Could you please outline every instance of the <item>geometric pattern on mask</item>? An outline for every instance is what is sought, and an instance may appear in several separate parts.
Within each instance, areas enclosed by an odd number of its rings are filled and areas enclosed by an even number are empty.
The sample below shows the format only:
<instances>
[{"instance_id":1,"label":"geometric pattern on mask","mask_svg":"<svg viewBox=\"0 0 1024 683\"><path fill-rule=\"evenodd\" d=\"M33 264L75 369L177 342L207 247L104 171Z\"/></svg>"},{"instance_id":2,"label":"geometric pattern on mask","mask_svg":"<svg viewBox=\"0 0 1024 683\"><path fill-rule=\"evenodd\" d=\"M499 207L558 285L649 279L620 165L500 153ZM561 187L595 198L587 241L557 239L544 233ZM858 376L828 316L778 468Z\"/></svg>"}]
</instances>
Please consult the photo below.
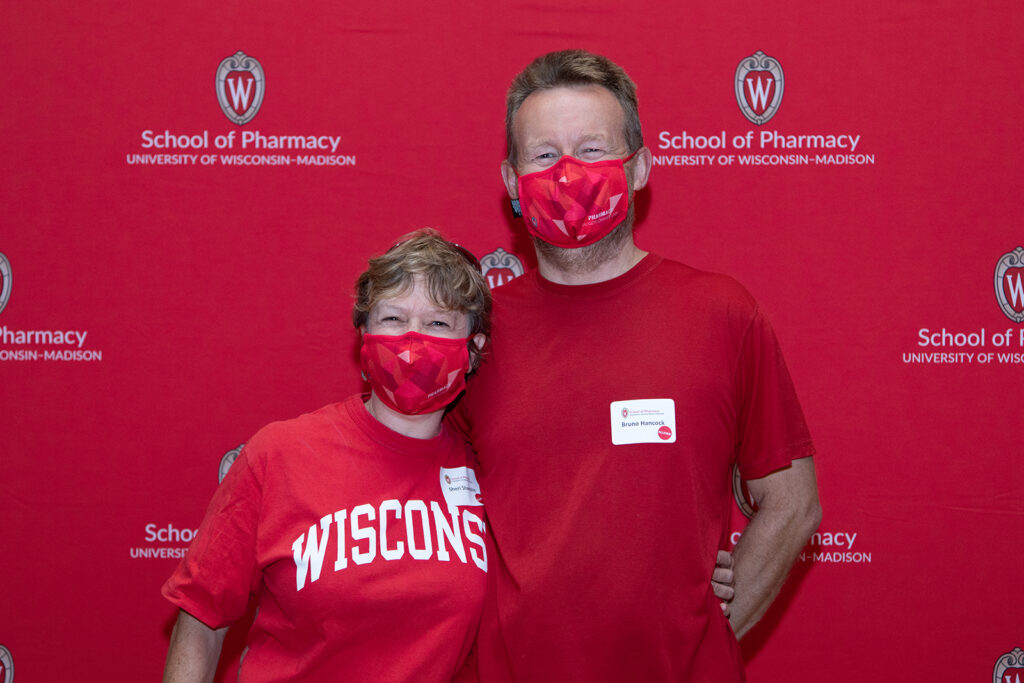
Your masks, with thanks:
<instances>
[{"instance_id":1,"label":"geometric pattern on mask","mask_svg":"<svg viewBox=\"0 0 1024 683\"><path fill-rule=\"evenodd\" d=\"M442 409L465 388L465 376L470 370L468 347L468 338L460 339L434 337L411 331L399 336L364 334L360 355L362 369L377 397L394 410L409 415L427 413Z\"/></svg>"},{"instance_id":2,"label":"geometric pattern on mask","mask_svg":"<svg viewBox=\"0 0 1024 683\"><path fill-rule=\"evenodd\" d=\"M623 165L625 160L620 159L588 163L565 155L552 168L520 176L518 180L519 195L523 216L530 234L556 246L571 248L586 246L598 241L612 231L625 217L628 211L628 186Z\"/></svg>"}]
</instances>

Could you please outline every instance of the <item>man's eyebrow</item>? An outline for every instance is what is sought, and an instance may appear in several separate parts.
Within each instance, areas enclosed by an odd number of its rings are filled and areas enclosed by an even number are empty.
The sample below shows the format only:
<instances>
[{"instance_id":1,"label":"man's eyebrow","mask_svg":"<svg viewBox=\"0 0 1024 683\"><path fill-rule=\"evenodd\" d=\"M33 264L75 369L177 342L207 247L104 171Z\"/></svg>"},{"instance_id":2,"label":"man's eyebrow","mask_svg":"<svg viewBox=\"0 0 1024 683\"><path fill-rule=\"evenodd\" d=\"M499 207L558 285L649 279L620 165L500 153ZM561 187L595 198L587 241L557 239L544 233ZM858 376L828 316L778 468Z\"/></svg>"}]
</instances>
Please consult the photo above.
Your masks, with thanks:
<instances>
[{"instance_id":1,"label":"man's eyebrow","mask_svg":"<svg viewBox=\"0 0 1024 683\"><path fill-rule=\"evenodd\" d=\"M603 132L578 132L573 134L576 143L582 143L590 141L598 141L606 143L613 139L614 136ZM521 146L524 150L536 147L549 145L554 147L554 143L547 137L539 137L523 142Z\"/></svg>"},{"instance_id":2,"label":"man's eyebrow","mask_svg":"<svg viewBox=\"0 0 1024 683\"><path fill-rule=\"evenodd\" d=\"M525 149L537 147L541 146L552 145L549 139L545 137L546 138L535 138L524 142L521 146Z\"/></svg>"}]
</instances>

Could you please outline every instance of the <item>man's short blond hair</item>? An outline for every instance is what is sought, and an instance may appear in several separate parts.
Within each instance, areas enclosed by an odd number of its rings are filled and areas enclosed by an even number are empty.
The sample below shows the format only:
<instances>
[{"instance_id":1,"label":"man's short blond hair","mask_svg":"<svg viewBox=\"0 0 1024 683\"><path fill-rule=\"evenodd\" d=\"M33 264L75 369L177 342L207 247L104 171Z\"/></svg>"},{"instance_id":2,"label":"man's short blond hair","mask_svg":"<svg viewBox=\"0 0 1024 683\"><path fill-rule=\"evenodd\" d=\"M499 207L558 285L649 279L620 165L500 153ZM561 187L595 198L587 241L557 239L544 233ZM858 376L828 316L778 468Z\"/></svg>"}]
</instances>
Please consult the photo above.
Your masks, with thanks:
<instances>
[{"instance_id":1,"label":"man's short blond hair","mask_svg":"<svg viewBox=\"0 0 1024 683\"><path fill-rule=\"evenodd\" d=\"M529 95L539 90L568 86L598 85L607 89L616 97L625 115L625 136L630 152L634 152L644 145L639 115L635 84L622 68L607 58L584 50L576 50L551 52L536 59L515 77L507 92L506 103L507 108L506 119L507 159L514 168L517 164L517 152L513 132L514 118L519 108Z\"/></svg>"},{"instance_id":2,"label":"man's short blond hair","mask_svg":"<svg viewBox=\"0 0 1024 683\"><path fill-rule=\"evenodd\" d=\"M481 334L490 337L491 294L475 260L465 249L443 238L436 230L425 228L404 236L384 254L370 259L368 267L357 279L352 320L357 329L364 327L373 308L383 300L403 295L409 291L418 274L426 284L429 297L434 304L443 309L467 314L469 321L469 337ZM473 368L478 367L483 354L471 341L469 348Z\"/></svg>"}]
</instances>

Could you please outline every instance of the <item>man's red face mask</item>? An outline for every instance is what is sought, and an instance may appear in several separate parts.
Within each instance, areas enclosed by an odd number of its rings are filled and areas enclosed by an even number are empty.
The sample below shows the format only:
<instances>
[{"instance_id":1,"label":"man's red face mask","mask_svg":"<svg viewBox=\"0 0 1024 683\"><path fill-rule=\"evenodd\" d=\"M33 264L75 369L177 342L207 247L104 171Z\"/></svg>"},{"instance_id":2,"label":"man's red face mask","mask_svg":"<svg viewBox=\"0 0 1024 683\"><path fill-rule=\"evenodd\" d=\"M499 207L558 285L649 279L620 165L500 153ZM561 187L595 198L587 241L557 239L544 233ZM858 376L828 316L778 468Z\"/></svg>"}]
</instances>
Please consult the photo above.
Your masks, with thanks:
<instances>
[{"instance_id":1,"label":"man's red face mask","mask_svg":"<svg viewBox=\"0 0 1024 683\"><path fill-rule=\"evenodd\" d=\"M564 156L549 169L519 176L517 180L520 210L530 234L554 246L565 248L576 248L593 244L607 235L627 217L629 204L629 190L624 165L633 155L628 158L594 162L585 162L570 156Z\"/></svg>"}]
</instances>

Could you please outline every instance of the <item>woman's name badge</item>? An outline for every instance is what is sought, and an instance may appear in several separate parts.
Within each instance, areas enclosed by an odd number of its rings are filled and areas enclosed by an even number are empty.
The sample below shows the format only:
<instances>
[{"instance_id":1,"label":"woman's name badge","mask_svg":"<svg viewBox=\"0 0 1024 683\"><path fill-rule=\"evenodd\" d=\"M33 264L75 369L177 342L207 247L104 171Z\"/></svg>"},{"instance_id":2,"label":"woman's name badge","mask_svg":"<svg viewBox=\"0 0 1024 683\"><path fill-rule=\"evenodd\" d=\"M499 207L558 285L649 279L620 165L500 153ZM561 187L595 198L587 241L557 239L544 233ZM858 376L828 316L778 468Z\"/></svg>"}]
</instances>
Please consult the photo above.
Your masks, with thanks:
<instances>
[{"instance_id":1,"label":"woman's name badge","mask_svg":"<svg viewBox=\"0 0 1024 683\"><path fill-rule=\"evenodd\" d=\"M674 443L676 439L675 405L673 399L640 399L625 401L615 401L610 404L612 444L619 445L645 443Z\"/></svg>"},{"instance_id":2,"label":"woman's name badge","mask_svg":"<svg viewBox=\"0 0 1024 683\"><path fill-rule=\"evenodd\" d=\"M447 468L441 467L440 472L440 478L441 488L446 502L449 507L467 506L479 506L484 504L474 470L466 467Z\"/></svg>"}]
</instances>

